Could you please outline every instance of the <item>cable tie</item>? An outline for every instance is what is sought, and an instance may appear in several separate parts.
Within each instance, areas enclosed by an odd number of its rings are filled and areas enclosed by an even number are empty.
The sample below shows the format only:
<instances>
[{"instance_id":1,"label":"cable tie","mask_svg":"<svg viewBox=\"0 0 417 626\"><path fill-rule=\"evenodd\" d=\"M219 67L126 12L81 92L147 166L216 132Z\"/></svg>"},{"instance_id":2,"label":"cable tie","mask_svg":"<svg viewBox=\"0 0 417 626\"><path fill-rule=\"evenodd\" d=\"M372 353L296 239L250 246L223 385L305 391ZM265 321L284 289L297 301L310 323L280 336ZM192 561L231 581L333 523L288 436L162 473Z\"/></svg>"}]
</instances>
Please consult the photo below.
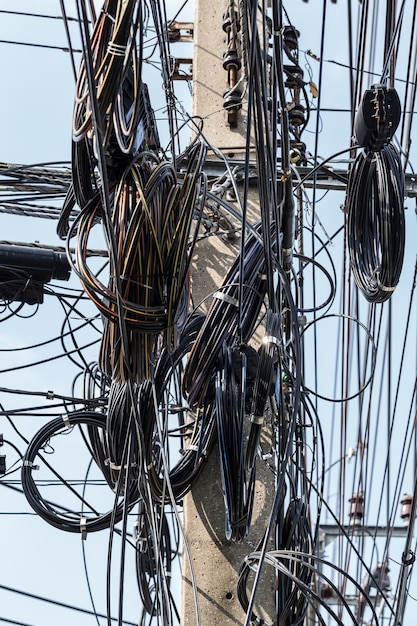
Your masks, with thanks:
<instances>
[{"instance_id":1,"label":"cable tie","mask_svg":"<svg viewBox=\"0 0 417 626\"><path fill-rule=\"evenodd\" d=\"M62 417L64 424L67 428L69 428L71 427L71 423L69 417L66 415L62 416Z\"/></svg>"},{"instance_id":2,"label":"cable tie","mask_svg":"<svg viewBox=\"0 0 417 626\"><path fill-rule=\"evenodd\" d=\"M29 467L35 470L39 470L39 465L36 465L32 463L34 462L27 460L26 459L23 463L23 466L28 467Z\"/></svg>"},{"instance_id":3,"label":"cable tie","mask_svg":"<svg viewBox=\"0 0 417 626\"><path fill-rule=\"evenodd\" d=\"M231 296L220 291L216 291L213 297L226 302L234 306L239 307L239 301Z\"/></svg>"},{"instance_id":4,"label":"cable tie","mask_svg":"<svg viewBox=\"0 0 417 626\"><path fill-rule=\"evenodd\" d=\"M265 335L263 338L263 343L272 343L276 345L280 345L279 339L276 337L272 335Z\"/></svg>"},{"instance_id":5,"label":"cable tie","mask_svg":"<svg viewBox=\"0 0 417 626\"><path fill-rule=\"evenodd\" d=\"M255 424L260 425L262 425L264 421L264 419L263 415L256 415L252 414L250 417L250 421Z\"/></svg>"},{"instance_id":6,"label":"cable tie","mask_svg":"<svg viewBox=\"0 0 417 626\"><path fill-rule=\"evenodd\" d=\"M395 287L390 287L383 285L379 283L378 286L379 289L383 291L389 292L393 292L395 289Z\"/></svg>"},{"instance_id":7,"label":"cable tie","mask_svg":"<svg viewBox=\"0 0 417 626\"><path fill-rule=\"evenodd\" d=\"M118 471L122 469L127 469L130 467L135 467L136 465L135 463L122 465L116 465L115 463L111 462L110 463L110 468Z\"/></svg>"},{"instance_id":8,"label":"cable tie","mask_svg":"<svg viewBox=\"0 0 417 626\"><path fill-rule=\"evenodd\" d=\"M82 517L80 520L80 530L82 537L83 540L86 540L87 536L87 519L86 517Z\"/></svg>"},{"instance_id":9,"label":"cable tie","mask_svg":"<svg viewBox=\"0 0 417 626\"><path fill-rule=\"evenodd\" d=\"M122 46L124 45L113 43L115 42L110 41L107 48L107 52L112 55L115 56L123 56L123 58L126 54L127 46Z\"/></svg>"}]
</instances>

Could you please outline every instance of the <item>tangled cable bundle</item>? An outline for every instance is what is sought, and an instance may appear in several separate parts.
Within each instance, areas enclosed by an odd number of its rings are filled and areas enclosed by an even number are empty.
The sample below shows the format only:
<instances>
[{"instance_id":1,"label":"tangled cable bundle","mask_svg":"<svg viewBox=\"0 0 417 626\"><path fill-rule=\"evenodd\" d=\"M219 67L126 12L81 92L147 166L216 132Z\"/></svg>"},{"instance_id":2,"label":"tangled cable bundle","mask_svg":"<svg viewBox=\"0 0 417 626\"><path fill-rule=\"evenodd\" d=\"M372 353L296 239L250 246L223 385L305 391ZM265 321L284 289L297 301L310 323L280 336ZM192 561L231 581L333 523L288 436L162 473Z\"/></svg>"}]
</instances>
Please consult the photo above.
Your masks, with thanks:
<instances>
[{"instance_id":1,"label":"tangled cable bundle","mask_svg":"<svg viewBox=\"0 0 417 626\"><path fill-rule=\"evenodd\" d=\"M248 534L251 522L256 474L256 456L258 451L267 400L271 393L270 387L274 372L279 331L279 316L268 309L266 323L266 334L259 350L245 344L232 348L224 342L218 360L216 371L216 405L217 427L223 488L226 514L226 536L229 540L242 541Z\"/></svg>"},{"instance_id":2,"label":"tangled cable bundle","mask_svg":"<svg viewBox=\"0 0 417 626\"><path fill-rule=\"evenodd\" d=\"M314 574L311 561L313 552L310 532L311 532L307 506L300 498L292 498L289 503L281 526L277 528L279 549L282 556L282 568L276 568L276 593L277 601L276 614L278 618L277 623L283 626L289 626L295 624L303 624L308 607L309 598L308 593L300 593L300 589L308 590L311 586L311 582ZM255 553L244 560L240 568L237 588L239 601L246 611L249 605L247 595L247 584L253 556L260 553ZM266 553L266 562L271 563L272 555L279 552ZM252 617L252 623L263 623L254 613ZM292 554L304 553L304 558L291 558Z\"/></svg>"},{"instance_id":3,"label":"tangled cable bundle","mask_svg":"<svg viewBox=\"0 0 417 626\"><path fill-rule=\"evenodd\" d=\"M264 561L278 572L278 582L285 579L292 587L297 600L293 608L297 612L294 619L287 607L284 614L277 612L278 622L273 622L283 626L303 623L307 607L314 611L314 617L321 624L328 624L324 617L327 613L332 620L330 623L340 626L359 626L364 622L357 620L345 595L332 581L330 577L323 573L322 568L328 567L344 579L345 583L350 582L359 593L363 591L359 583L344 570L331 562L298 549L291 548L287 550L274 550L266 553ZM257 569L261 554L258 550L247 556L240 567L238 585L238 596L243 609L247 610L249 606L248 595L246 586L251 569ZM339 612L333 609L327 598L322 596L311 584L313 574L318 577L323 586L328 586L329 592L337 598L337 602L344 610L343 618L340 617ZM367 606L371 613L375 624L379 623L377 614L371 598L367 595L365 599ZM251 623L261 626L267 626L267 622L252 612L251 617Z\"/></svg>"},{"instance_id":4,"label":"tangled cable bundle","mask_svg":"<svg viewBox=\"0 0 417 626\"><path fill-rule=\"evenodd\" d=\"M138 507L138 517L135 525L136 543L136 573L139 591L145 611L152 616L159 615L164 619L164 623L171 623L171 619L166 618L171 612L170 592L171 572L173 558L170 531L167 518L162 508L155 508L154 519L150 516L142 499ZM155 543L155 535L158 541Z\"/></svg>"},{"instance_id":5,"label":"tangled cable bundle","mask_svg":"<svg viewBox=\"0 0 417 626\"><path fill-rule=\"evenodd\" d=\"M127 170L112 196L113 209L112 218L113 232L107 235L117 243L109 248L109 282L106 287L88 266L86 253L91 229L100 217L101 207L100 201L86 207L74 222L70 234L77 229L77 239L75 266L86 292L98 307L104 318L104 327L100 363L103 372L120 380L130 379L139 381L150 377L155 343L160 334L164 333L164 344L173 347L176 342L176 327L183 324L187 313L189 297L189 265L195 237L190 242L192 219L200 216L205 194L205 178L202 169L206 148L204 144L196 144L190 151L187 170L180 181L171 162L159 161L153 153L141 153ZM128 337L129 352L120 337L124 331Z\"/></svg>"},{"instance_id":6,"label":"tangled cable bundle","mask_svg":"<svg viewBox=\"0 0 417 626\"><path fill-rule=\"evenodd\" d=\"M250 417L250 426L246 459L246 465L248 470L255 470L255 458L259 444L267 401L271 394L271 386L274 376L279 378L279 373L275 369L276 367L279 371L278 355L280 343L281 328L280 315L268 309L266 318L265 333L259 351L259 360L254 383L253 397L251 406Z\"/></svg>"},{"instance_id":7,"label":"tangled cable bundle","mask_svg":"<svg viewBox=\"0 0 417 626\"><path fill-rule=\"evenodd\" d=\"M241 260L239 256L235 260L218 291L214 294L213 301L206 319L193 347L186 364L183 381L184 389L187 394L190 405L199 402L210 389L210 382L213 378L216 361L225 340L227 344L232 338L236 339L239 329L241 343L245 343L249 340L258 321L258 316L266 294L266 282L264 277L265 261L264 249L260 238L253 232L246 239L243 253L243 275L241 276ZM275 239L275 228L271 233L271 238ZM242 292L244 301L239 302L239 297Z\"/></svg>"}]
</instances>

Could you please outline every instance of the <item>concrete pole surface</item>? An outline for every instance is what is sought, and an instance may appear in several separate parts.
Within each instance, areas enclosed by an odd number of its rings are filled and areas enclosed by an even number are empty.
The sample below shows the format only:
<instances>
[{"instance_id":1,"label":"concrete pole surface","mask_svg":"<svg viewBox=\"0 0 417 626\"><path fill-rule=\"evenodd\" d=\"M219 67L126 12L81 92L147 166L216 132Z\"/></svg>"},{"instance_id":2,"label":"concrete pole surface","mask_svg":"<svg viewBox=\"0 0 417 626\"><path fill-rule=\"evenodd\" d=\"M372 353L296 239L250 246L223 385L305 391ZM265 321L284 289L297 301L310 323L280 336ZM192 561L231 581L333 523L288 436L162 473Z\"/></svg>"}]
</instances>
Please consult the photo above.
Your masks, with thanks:
<instances>
[{"instance_id":1,"label":"concrete pole surface","mask_svg":"<svg viewBox=\"0 0 417 626\"><path fill-rule=\"evenodd\" d=\"M181 626L193 626L197 624L193 584L197 586L201 626L244 625L245 615L236 594L239 567L246 555L255 550L263 535L274 494L274 473L267 463L258 463L255 502L250 534L242 543L229 543L225 536L225 512L217 444L211 454L197 483L186 497L184 503L185 537L188 543L195 578L193 582L187 552L183 551L183 575L181 613ZM228 35L222 28L224 14L228 5L228 0L196 0L194 31L193 94L193 113L204 119L203 133L207 141L220 149L229 158L243 158L246 142L246 118L245 107L238 111L234 128L228 122L228 114L223 105L223 94L229 88L228 73L223 67L223 55L227 48ZM212 297L239 251L239 237L235 242L217 237L210 237L198 243L193 256L192 275L194 304L199 303L206 295L205 308L210 306ZM269 624L273 623L275 572L266 566L255 612ZM256 189L252 189L250 201L250 214L253 219L259 214ZM265 422L263 449L269 453L272 427ZM215 152L209 153L210 158L215 158Z\"/></svg>"}]
</instances>

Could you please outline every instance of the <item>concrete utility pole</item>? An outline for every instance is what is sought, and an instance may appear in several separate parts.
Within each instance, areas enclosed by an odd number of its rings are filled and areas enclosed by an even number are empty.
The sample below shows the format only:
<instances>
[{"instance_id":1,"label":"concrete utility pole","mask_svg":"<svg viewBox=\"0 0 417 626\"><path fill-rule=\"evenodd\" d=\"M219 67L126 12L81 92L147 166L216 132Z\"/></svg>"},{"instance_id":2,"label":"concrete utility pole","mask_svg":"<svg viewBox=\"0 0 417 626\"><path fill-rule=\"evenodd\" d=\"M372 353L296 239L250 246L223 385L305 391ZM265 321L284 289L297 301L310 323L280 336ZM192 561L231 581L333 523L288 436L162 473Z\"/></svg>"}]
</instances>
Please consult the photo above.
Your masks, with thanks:
<instances>
[{"instance_id":1,"label":"concrete utility pole","mask_svg":"<svg viewBox=\"0 0 417 626\"><path fill-rule=\"evenodd\" d=\"M274 479L272 471L266 464L258 465L254 511L250 535L241 543L229 543L225 536L225 513L217 445L211 455L196 485L184 501L185 536L189 543L192 565L198 592L198 601L202 626L223 626L244 624L245 616L235 592L239 567L245 556L254 550L262 537L274 492ZM232 33L224 28L224 15L229 5L235 4L224 0L196 0L194 36L193 91L193 113L204 120L203 133L209 143L222 151L228 159L243 159L246 143L246 108L226 110L224 93L229 93L228 103L236 102L242 92L236 85L238 75L232 65L228 72L223 66L224 56ZM210 237L197 245L194 255L193 270L193 296L196 304L209 294L205 305L210 306L212 297L239 251L239 238L235 241L218 237ZM190 564L184 550L181 626L195 626L197 622ZM263 579L259 596L263 601L256 605L256 613L271 623L273 619L274 591L274 572L268 571ZM256 187L251 193L249 210L252 218L258 214ZM270 430L266 423L264 449L269 451ZM208 159L221 164L213 150ZM230 57L233 62L233 46L229 45Z\"/></svg>"}]
</instances>

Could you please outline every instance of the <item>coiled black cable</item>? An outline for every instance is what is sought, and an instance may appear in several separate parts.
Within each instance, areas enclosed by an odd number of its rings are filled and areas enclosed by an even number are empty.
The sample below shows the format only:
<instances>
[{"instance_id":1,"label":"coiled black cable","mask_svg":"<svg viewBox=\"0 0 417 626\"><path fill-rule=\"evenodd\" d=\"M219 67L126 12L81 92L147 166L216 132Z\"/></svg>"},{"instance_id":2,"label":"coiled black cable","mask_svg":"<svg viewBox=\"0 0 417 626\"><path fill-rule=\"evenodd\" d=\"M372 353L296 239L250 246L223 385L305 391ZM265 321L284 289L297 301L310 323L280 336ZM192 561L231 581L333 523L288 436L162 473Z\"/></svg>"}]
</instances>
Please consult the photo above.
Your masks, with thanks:
<instances>
[{"instance_id":1,"label":"coiled black cable","mask_svg":"<svg viewBox=\"0 0 417 626\"><path fill-rule=\"evenodd\" d=\"M79 411L66 415L62 418L56 418L41 428L31 441L27 449L23 462L21 477L23 490L29 504L39 516L53 526L65 531L84 534L99 531L109 527L112 521L118 522L123 517L124 499L115 502L114 509L102 514L94 509L87 515L86 509L81 512L70 510L47 500L42 497L36 484L34 473L37 467L37 462L43 462L59 478L58 474L39 452L50 442L52 437L63 433L68 434L74 426L89 426L105 430L106 426L106 416L100 413ZM132 482L124 494L129 506L133 506L137 500L137 486ZM75 495L84 506L86 501L76 492ZM74 492L71 486L63 481L67 488Z\"/></svg>"},{"instance_id":2,"label":"coiled black cable","mask_svg":"<svg viewBox=\"0 0 417 626\"><path fill-rule=\"evenodd\" d=\"M399 154L394 145L388 144L379 151L360 152L354 163L349 178L347 192L348 232L348 242L351 266L356 284L369 302L383 302L389 299L399 281L403 263L405 239L404 194L404 175Z\"/></svg>"}]
</instances>

